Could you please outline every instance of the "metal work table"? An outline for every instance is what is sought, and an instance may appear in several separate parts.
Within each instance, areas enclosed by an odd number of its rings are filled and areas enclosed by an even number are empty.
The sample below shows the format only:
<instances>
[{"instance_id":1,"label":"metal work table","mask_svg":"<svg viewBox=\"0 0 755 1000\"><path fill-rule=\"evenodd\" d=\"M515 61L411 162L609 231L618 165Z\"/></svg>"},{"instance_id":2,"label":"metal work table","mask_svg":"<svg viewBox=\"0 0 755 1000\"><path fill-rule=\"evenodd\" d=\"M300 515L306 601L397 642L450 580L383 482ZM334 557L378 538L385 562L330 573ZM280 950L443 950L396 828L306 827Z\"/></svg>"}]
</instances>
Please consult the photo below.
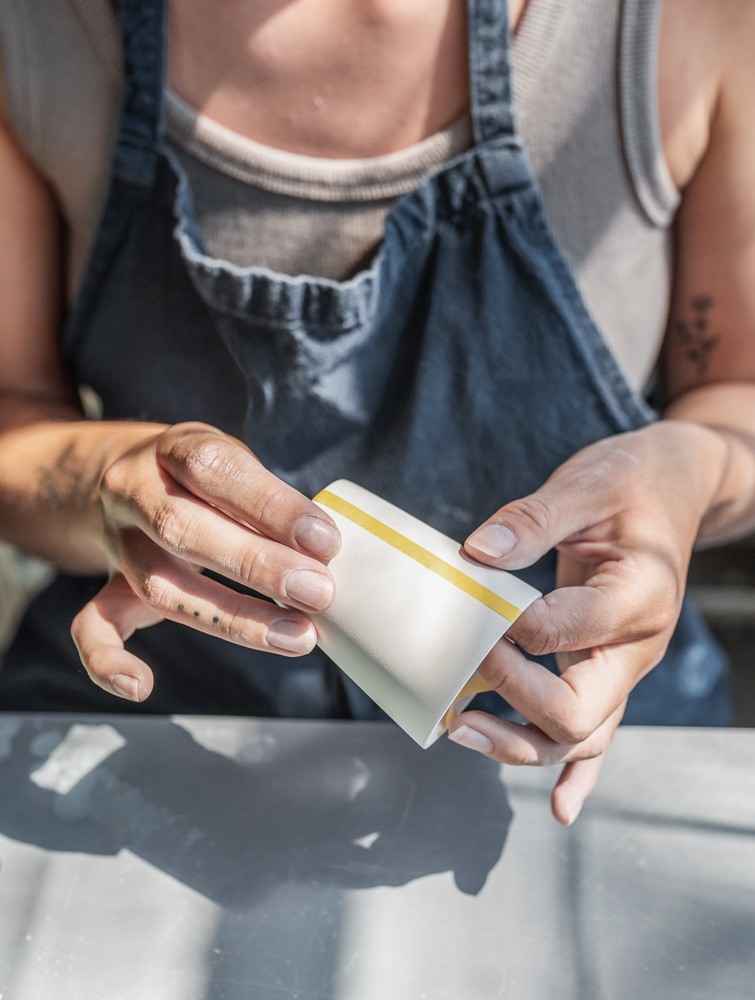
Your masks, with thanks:
<instances>
[{"instance_id":1,"label":"metal work table","mask_svg":"<svg viewBox=\"0 0 755 1000\"><path fill-rule=\"evenodd\" d=\"M327 1000L638 1000L752 1000L755 980L755 731L624 729L618 735L595 792L574 827L565 831L550 818L548 797L556 772L506 768L445 741L423 752L393 725L184 718L177 719L0 715L0 997L4 1000Z\"/></svg>"}]
</instances>

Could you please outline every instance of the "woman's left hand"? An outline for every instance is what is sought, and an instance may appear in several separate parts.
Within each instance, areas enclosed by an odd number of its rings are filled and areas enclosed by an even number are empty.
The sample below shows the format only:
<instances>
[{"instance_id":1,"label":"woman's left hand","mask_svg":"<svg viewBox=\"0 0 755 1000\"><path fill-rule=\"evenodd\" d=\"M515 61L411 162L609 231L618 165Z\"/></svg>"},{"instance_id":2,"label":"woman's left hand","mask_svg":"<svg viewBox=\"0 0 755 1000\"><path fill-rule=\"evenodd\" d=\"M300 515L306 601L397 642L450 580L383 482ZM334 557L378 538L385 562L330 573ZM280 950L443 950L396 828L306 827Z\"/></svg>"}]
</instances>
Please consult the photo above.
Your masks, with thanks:
<instances>
[{"instance_id":1,"label":"woman's left hand","mask_svg":"<svg viewBox=\"0 0 755 1000\"><path fill-rule=\"evenodd\" d=\"M558 552L557 589L531 604L480 666L480 673L495 691L530 722L526 726L504 721L477 711L463 713L450 725L450 738L506 764L565 764L551 798L555 819L566 825L573 822L594 785L605 753L622 716L630 690L662 659L680 613L689 561L702 519L715 496L726 466L727 443L717 432L686 421L662 420L644 429L599 441L568 459L535 493L504 506L467 539L467 554L489 565L513 571L531 565L554 546ZM536 655L556 653L561 676L526 658L523 651Z\"/></svg>"}]
</instances>

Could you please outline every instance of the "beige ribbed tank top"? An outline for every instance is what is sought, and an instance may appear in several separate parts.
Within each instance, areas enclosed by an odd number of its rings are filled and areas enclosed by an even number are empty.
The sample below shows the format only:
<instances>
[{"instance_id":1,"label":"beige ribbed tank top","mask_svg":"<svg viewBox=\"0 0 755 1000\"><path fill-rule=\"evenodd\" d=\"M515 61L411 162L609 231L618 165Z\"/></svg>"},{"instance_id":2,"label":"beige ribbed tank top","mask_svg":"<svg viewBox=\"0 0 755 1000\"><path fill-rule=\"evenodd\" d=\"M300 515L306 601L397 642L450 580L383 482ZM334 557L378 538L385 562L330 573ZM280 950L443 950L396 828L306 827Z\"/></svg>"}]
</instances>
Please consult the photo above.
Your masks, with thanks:
<instances>
[{"instance_id":1,"label":"beige ribbed tank top","mask_svg":"<svg viewBox=\"0 0 755 1000\"><path fill-rule=\"evenodd\" d=\"M630 383L640 389L652 368L666 325L670 284L670 226L679 198L664 161L657 110L656 59L660 0L529 0L514 40L514 85L520 131L539 182L549 222L590 310ZM167 103L167 142L187 172L194 196L198 224L209 253L245 265L262 265L287 272L342 277L364 264L378 244L384 217L394 200L470 142L469 125L463 120L412 149L370 160L334 161L282 153L241 137L196 114L169 93ZM108 0L4 0L0 8L0 41L8 112L18 138L56 193L67 230L67 286L72 299L91 245L106 188L120 97L121 75L117 26Z\"/></svg>"}]
</instances>

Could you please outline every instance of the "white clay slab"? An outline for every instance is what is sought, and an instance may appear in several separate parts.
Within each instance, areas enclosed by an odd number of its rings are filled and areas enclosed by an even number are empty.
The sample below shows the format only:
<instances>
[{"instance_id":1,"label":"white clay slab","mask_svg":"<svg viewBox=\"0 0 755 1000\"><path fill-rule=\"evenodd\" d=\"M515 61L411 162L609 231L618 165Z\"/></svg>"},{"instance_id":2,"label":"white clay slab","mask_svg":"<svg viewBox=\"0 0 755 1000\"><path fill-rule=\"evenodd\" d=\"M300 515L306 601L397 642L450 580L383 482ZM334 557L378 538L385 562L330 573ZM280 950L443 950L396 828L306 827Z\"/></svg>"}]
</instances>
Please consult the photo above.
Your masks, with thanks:
<instances>
[{"instance_id":1,"label":"white clay slab","mask_svg":"<svg viewBox=\"0 0 755 1000\"><path fill-rule=\"evenodd\" d=\"M342 534L342 549L329 565L336 583L336 598L330 609L314 618L321 649L424 749L428 747L446 730L450 722L486 684L476 673L478 666L516 618L541 594L508 572L481 565L463 555L460 544L356 484L340 479L313 498L332 517Z\"/></svg>"}]
</instances>

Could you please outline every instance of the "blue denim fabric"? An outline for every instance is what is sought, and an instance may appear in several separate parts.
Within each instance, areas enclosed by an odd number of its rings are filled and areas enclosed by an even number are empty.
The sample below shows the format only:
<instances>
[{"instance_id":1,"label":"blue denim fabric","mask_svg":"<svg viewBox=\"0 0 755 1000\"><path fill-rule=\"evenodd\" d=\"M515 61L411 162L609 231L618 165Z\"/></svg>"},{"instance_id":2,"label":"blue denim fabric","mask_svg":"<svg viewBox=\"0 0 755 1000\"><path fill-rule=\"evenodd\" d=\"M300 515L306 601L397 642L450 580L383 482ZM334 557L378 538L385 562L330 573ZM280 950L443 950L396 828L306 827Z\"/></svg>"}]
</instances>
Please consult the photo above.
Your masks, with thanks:
<instances>
[{"instance_id":1,"label":"blue denim fabric","mask_svg":"<svg viewBox=\"0 0 755 1000\"><path fill-rule=\"evenodd\" d=\"M508 27L505 0L469 0L470 66L474 147L397 202L387 218L383 243L371 266L348 282L280 274L258 267L242 268L208 256L196 226L187 178L161 143L161 108L165 55L164 0L121 0L127 82L110 195L84 284L64 338L65 357L78 381L92 386L103 398L106 418L164 421L203 420L242 438L271 470L310 496L337 477L351 478L459 540L504 503L533 491L573 452L601 438L645 425L654 415L627 384L588 312L548 229L539 193L516 129L510 88ZM136 636L129 646L155 668L158 683L147 709L375 718L380 712L317 651L297 662L254 653L165 622ZM0 684L0 705L17 706L44 682L59 707L122 708L83 680L58 618L74 614L98 582L60 578L31 610ZM724 660L688 602L667 657L634 691L626 717L634 723L724 724L729 720ZM553 588L555 559L553 553L521 575L544 591ZM506 709L490 694L477 703L496 712Z\"/></svg>"}]
</instances>

